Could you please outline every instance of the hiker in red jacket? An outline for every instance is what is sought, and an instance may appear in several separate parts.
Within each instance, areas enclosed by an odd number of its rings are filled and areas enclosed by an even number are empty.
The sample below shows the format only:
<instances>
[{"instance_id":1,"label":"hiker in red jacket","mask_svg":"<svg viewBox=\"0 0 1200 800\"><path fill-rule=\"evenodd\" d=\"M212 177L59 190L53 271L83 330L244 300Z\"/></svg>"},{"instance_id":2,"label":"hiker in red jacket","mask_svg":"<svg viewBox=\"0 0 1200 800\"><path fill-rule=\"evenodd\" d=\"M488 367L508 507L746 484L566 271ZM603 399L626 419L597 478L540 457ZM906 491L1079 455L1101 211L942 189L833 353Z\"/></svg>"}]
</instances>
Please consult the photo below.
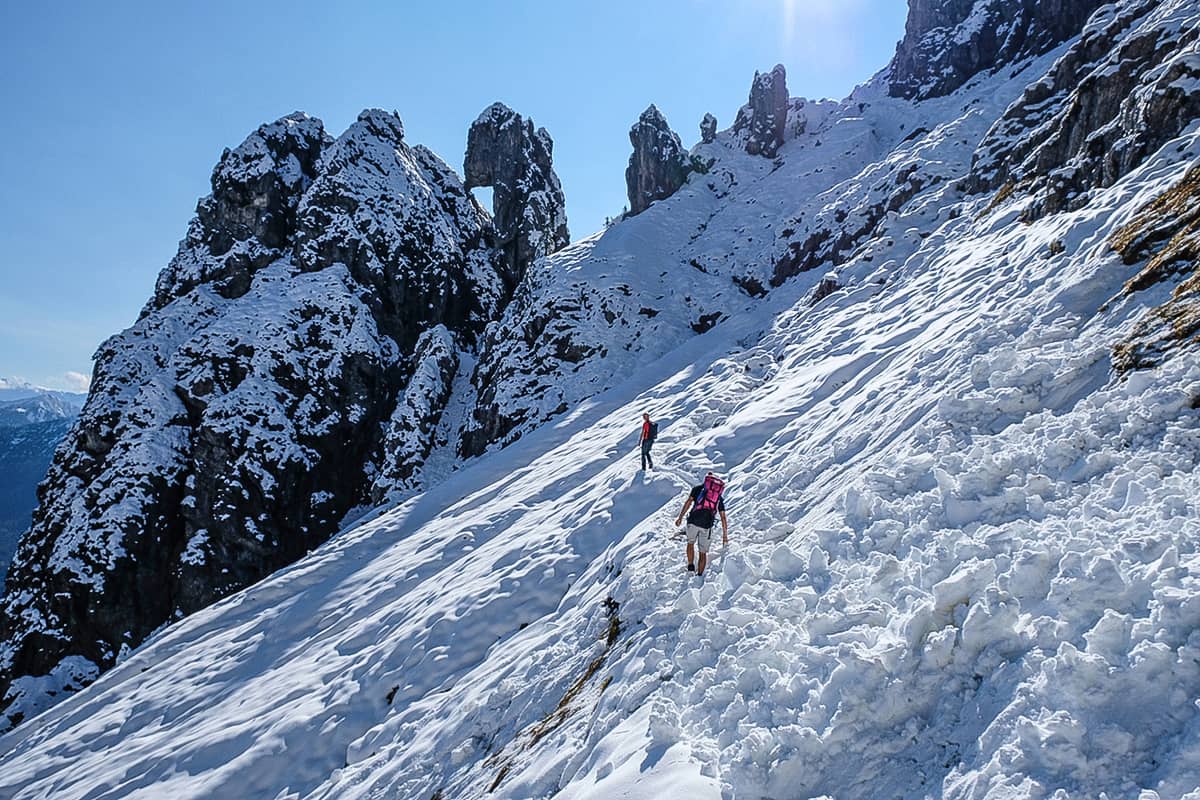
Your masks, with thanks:
<instances>
[{"instance_id":1,"label":"hiker in red jacket","mask_svg":"<svg viewBox=\"0 0 1200 800\"><path fill-rule=\"evenodd\" d=\"M715 516L719 515L722 526L722 543L728 545L728 526L722 494L726 484L710 471L706 476L703 483L693 488L675 522L677 527L682 525L685 513L687 515L687 569L702 576L706 566L708 549ZM698 564L694 558L696 544L700 551ZM688 515L688 509L695 506Z\"/></svg>"},{"instance_id":2,"label":"hiker in red jacket","mask_svg":"<svg viewBox=\"0 0 1200 800\"><path fill-rule=\"evenodd\" d=\"M657 436L658 428L657 423L652 422L648 413L643 413L643 421L639 440L641 448L641 470L647 470L647 464L652 471L653 465L650 453L651 448Z\"/></svg>"}]
</instances>

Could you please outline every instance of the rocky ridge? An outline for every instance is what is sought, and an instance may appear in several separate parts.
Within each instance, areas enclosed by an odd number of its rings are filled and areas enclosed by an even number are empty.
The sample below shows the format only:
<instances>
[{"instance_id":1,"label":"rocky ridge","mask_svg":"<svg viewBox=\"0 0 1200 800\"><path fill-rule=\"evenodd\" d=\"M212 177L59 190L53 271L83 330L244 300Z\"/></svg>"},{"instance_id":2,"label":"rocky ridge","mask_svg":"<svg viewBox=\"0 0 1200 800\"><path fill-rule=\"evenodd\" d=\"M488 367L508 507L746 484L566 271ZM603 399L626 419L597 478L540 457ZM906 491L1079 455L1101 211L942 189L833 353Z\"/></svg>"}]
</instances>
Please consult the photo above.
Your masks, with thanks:
<instances>
[{"instance_id":1,"label":"rocky ridge","mask_svg":"<svg viewBox=\"0 0 1200 800\"><path fill-rule=\"evenodd\" d=\"M45 475L57 446L72 425L85 399L83 395L45 390L33 387L5 390L6 382L0 378L0 462L4 467L0 474L0 575L4 574L15 552L19 538L28 529L32 515L37 505L37 487Z\"/></svg>"},{"instance_id":2,"label":"rocky ridge","mask_svg":"<svg viewBox=\"0 0 1200 800\"><path fill-rule=\"evenodd\" d=\"M499 315L519 277L520 265L503 260L492 222L451 168L425 148L408 144L398 116L369 109L335 141L325 134L321 121L298 113L262 127L222 156L186 237L136 324L99 347L92 390L82 414L51 466L31 531L22 540L0 604L0 688L8 726L91 679L153 631L293 562L329 537L349 511L404 487L429 451L447 394L434 387L457 367L457 348L471 348L487 322ZM564 238L560 194L542 209ZM547 146L528 155L549 166L548 136L536 137Z\"/></svg>"},{"instance_id":3,"label":"rocky ridge","mask_svg":"<svg viewBox=\"0 0 1200 800\"><path fill-rule=\"evenodd\" d=\"M962 86L973 77L1047 52L1062 42L1077 35L1091 14L1106 3L1101 0L910 0L905 34L887 74L888 87L894 96L918 100L947 95Z\"/></svg>"},{"instance_id":4,"label":"rocky ridge","mask_svg":"<svg viewBox=\"0 0 1200 800\"><path fill-rule=\"evenodd\" d=\"M1010 191L1035 198L1025 215L1028 220L1087 204L1089 189L1111 186L1165 143L1179 135L1200 114L1200 12L1188 6L1145 1L1109 6L1089 22L1080 36L1042 79L1030 85L980 143L966 186L971 192L992 191L1009 185Z\"/></svg>"}]
</instances>

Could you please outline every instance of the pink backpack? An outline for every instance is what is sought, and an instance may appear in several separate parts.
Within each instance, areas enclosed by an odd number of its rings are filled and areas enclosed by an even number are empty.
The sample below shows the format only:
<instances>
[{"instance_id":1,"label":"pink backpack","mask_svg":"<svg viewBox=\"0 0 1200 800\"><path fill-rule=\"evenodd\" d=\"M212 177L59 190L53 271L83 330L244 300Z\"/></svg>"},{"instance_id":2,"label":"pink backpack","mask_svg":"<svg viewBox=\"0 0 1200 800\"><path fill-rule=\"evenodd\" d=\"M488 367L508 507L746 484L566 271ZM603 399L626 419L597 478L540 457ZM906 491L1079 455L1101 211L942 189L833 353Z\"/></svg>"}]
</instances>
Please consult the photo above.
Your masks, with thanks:
<instances>
[{"instance_id":1,"label":"pink backpack","mask_svg":"<svg viewBox=\"0 0 1200 800\"><path fill-rule=\"evenodd\" d=\"M695 504L697 509L716 513L718 509L721 496L726 484L720 479L714 476L710 475L705 478L701 493Z\"/></svg>"}]
</instances>

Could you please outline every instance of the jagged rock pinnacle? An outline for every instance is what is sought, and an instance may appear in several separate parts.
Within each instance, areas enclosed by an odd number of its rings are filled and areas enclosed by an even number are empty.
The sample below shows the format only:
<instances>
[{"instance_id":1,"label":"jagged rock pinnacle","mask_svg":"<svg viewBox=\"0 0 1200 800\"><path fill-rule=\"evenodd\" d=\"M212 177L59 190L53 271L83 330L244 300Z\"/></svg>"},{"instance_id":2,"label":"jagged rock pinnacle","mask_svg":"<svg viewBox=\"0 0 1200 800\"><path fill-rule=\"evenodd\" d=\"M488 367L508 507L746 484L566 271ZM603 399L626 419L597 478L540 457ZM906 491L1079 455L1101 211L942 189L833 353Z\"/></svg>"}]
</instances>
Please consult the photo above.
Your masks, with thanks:
<instances>
[{"instance_id":1,"label":"jagged rock pinnacle","mask_svg":"<svg viewBox=\"0 0 1200 800\"><path fill-rule=\"evenodd\" d=\"M686 182L688 172L685 152L678 135L671 130L666 119L652 103L641 115L629 132L629 136L633 149L626 172L626 181L631 213L636 215L644 210L653 202L671 196Z\"/></svg>"},{"instance_id":2,"label":"jagged rock pinnacle","mask_svg":"<svg viewBox=\"0 0 1200 800\"><path fill-rule=\"evenodd\" d=\"M479 116L470 128L464 170L467 188L489 186L493 188L493 216L503 262L502 269L510 288L516 285L534 260L559 250L570 242L565 213L565 201L560 182L553 169L552 158L553 140L544 128L535 129L532 121L523 117L502 103L494 103Z\"/></svg>"},{"instance_id":3,"label":"jagged rock pinnacle","mask_svg":"<svg viewBox=\"0 0 1200 800\"><path fill-rule=\"evenodd\" d=\"M745 148L750 155L761 155L773 159L783 142L788 110L788 96L785 67L777 65L769 72L755 74L750 93L748 104L740 109L734 124L734 133L748 131Z\"/></svg>"}]
</instances>

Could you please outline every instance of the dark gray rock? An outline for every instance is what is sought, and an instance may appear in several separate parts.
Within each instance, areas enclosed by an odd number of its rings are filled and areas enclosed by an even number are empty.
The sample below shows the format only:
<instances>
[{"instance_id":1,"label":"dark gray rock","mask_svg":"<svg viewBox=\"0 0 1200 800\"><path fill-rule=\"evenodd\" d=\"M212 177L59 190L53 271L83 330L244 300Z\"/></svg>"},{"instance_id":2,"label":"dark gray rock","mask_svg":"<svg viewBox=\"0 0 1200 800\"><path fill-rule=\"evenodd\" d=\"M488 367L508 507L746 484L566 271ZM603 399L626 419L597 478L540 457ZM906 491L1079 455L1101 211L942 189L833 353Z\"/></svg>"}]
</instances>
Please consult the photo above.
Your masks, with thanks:
<instances>
[{"instance_id":1,"label":"dark gray rock","mask_svg":"<svg viewBox=\"0 0 1200 800\"><path fill-rule=\"evenodd\" d=\"M297 205L313 179L322 149L333 140L325 132L321 121L299 111L272 123L262 125L235 149L225 149L211 176L212 194L198 202L195 216L175 258L159 276L154 295L143 310L142 317L203 283L209 283L225 297L235 298L248 290L253 273L280 257L291 246Z\"/></svg>"},{"instance_id":2,"label":"dark gray rock","mask_svg":"<svg viewBox=\"0 0 1200 800\"><path fill-rule=\"evenodd\" d=\"M1142 0L1108 8L1097 14L1080 37L1044 77L1030 86L991 129L978 148L965 188L972 192L992 191L1009 184L1011 190L1035 196L1025 212L1026 221L1087 203L1088 189L1111 186L1200 116L1200 25L1191 9L1183 5L1168 8L1153 0Z\"/></svg>"},{"instance_id":3,"label":"dark gray rock","mask_svg":"<svg viewBox=\"0 0 1200 800\"><path fill-rule=\"evenodd\" d=\"M809 305L814 306L818 304L824 299L845 287L839 281L835 275L825 275L813 290L808 299Z\"/></svg>"},{"instance_id":4,"label":"dark gray rock","mask_svg":"<svg viewBox=\"0 0 1200 800\"><path fill-rule=\"evenodd\" d=\"M631 214L635 215L645 210L651 203L671 196L685 183L689 172L687 154L678 135L672 131L666 119L652 103L640 116L637 122L630 130L629 136L633 149L625 174Z\"/></svg>"},{"instance_id":5,"label":"dark gray rock","mask_svg":"<svg viewBox=\"0 0 1200 800\"><path fill-rule=\"evenodd\" d=\"M241 147L224 155L213 176L213 196L203 200L180 253L165 270L147 310L134 326L100 345L91 393L75 428L59 448L39 493L40 504L10 570L0 610L0 730L52 703L49 691L82 685L112 665L123 649L139 645L153 630L256 581L302 556L334 534L345 515L429 453L429 425L440 414L445 392L425 391L424 370L454 371L448 342L470 343L507 300L506 279L495 262L490 221L451 169L426 149L407 145L397 116L368 110L334 143L325 141L319 121L293 116L253 133ZM409 419L407 394L422 393L426 411L415 420L419 435L403 453L380 454L380 432L389 421ZM229 253L256 254L230 291ZM299 141L322 153L309 169L295 153Z\"/></svg>"},{"instance_id":6,"label":"dark gray rock","mask_svg":"<svg viewBox=\"0 0 1200 800\"><path fill-rule=\"evenodd\" d=\"M705 144L711 143L715 140L717 129L717 120L715 116L710 113L706 113L700 124L701 141Z\"/></svg>"},{"instance_id":7,"label":"dark gray rock","mask_svg":"<svg viewBox=\"0 0 1200 800\"><path fill-rule=\"evenodd\" d=\"M978 73L1005 67L1024 58L1044 53L1080 32L1090 16L1106 0L910 0L905 35L890 66L888 80L892 96L914 99L925 99L949 94L962 86Z\"/></svg>"},{"instance_id":8,"label":"dark gray rock","mask_svg":"<svg viewBox=\"0 0 1200 800\"><path fill-rule=\"evenodd\" d=\"M495 103L484 111L470 127L464 170L466 188L489 186L493 188L493 212L497 247L501 254L502 274L509 289L514 288L534 261L567 245L570 241L565 214L565 201L560 182L553 169L552 159L553 141L544 127L535 130L532 122L501 103Z\"/></svg>"},{"instance_id":9,"label":"dark gray rock","mask_svg":"<svg viewBox=\"0 0 1200 800\"><path fill-rule=\"evenodd\" d=\"M769 73L756 73L751 88L748 104L739 110L733 128L734 132L745 134L745 151L752 155L762 155L768 158L774 158L783 142L788 113L788 96L785 67L777 64Z\"/></svg>"}]
</instances>

